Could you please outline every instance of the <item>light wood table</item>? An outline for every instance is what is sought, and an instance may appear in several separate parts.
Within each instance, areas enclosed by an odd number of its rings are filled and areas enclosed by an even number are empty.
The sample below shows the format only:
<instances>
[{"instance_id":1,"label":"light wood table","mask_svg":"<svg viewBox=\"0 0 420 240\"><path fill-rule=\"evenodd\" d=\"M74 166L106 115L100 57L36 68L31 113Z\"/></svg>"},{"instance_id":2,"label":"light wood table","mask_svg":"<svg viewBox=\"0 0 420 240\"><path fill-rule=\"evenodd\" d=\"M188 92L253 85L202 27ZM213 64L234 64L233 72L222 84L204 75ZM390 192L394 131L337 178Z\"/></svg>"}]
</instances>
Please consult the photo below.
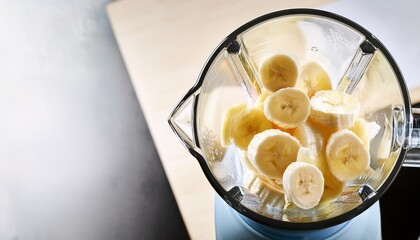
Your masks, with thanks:
<instances>
[{"instance_id":1,"label":"light wood table","mask_svg":"<svg viewBox=\"0 0 420 240\"><path fill-rule=\"evenodd\" d=\"M283 9L295 7L317 7L333 1L327 0L303 0L299 1L281 0L266 0L262 1L244 0L224 1L220 0L208 1L157 1L123 0L111 3L107 9L109 18L115 35L155 144L187 229L192 239L215 239L214 212L214 201L215 193L202 172L197 162L188 152L170 129L167 120L170 113L182 97L194 84L205 62L217 45L232 31L246 22L267 13Z\"/></svg>"}]
</instances>

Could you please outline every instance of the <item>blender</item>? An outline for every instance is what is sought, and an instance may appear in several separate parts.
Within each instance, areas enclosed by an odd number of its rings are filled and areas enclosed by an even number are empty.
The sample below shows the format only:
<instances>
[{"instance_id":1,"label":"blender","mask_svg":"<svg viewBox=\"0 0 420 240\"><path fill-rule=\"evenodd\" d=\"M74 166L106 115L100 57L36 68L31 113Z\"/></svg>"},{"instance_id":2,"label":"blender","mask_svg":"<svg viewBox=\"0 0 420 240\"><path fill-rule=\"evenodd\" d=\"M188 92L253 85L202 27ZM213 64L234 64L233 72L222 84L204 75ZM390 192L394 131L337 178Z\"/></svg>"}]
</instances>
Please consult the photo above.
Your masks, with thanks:
<instances>
[{"instance_id":1,"label":"blender","mask_svg":"<svg viewBox=\"0 0 420 240\"><path fill-rule=\"evenodd\" d=\"M217 193L215 200L215 214L216 236L220 239L381 239L381 230L379 200L396 177L402 166L419 166L419 161L407 155L408 150L420 148L420 109L411 108L409 94L402 74L392 56L385 47L375 36L358 24L346 18L330 12L313 9L288 9L267 14L247 22L225 38L209 57L202 70L195 85L190 89L173 110L168 119L169 125L189 152L196 158L208 180ZM261 179L244 160L244 152L233 145L225 146L222 142L223 115L231 107L241 103L255 104L264 91L259 72L264 60L277 53L287 53L295 58L299 69L307 63L316 62L329 74L333 88L355 97L361 103L358 117L369 123L370 136L368 153L370 158L369 170L357 178L346 182L342 191L333 201L307 209L296 207L289 208L281 185L272 179Z\"/></svg>"}]
</instances>

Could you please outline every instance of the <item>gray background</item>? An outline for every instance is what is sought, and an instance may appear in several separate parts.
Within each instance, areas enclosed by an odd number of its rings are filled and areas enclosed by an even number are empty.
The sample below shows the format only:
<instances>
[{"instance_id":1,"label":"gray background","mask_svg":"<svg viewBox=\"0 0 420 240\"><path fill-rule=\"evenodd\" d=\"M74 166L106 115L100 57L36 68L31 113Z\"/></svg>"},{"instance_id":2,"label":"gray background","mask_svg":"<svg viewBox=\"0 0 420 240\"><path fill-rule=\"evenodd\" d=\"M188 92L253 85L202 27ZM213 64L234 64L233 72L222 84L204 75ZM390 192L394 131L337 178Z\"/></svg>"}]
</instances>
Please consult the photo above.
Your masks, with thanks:
<instances>
[{"instance_id":1,"label":"gray background","mask_svg":"<svg viewBox=\"0 0 420 240\"><path fill-rule=\"evenodd\" d=\"M106 13L107 0L71 1L60 0L12 1L0 1L0 239L62 240L107 239L184 239L188 236L166 178L113 35Z\"/></svg>"}]
</instances>

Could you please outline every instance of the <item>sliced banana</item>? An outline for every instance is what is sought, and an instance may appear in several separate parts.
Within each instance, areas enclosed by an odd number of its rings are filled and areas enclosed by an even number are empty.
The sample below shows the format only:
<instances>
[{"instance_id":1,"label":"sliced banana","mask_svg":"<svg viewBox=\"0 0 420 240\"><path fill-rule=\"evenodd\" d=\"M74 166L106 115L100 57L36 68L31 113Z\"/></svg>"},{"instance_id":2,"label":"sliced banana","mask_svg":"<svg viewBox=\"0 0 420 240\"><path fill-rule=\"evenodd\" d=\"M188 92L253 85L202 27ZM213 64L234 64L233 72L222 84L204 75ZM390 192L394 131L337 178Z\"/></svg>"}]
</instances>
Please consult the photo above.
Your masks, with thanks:
<instances>
[{"instance_id":1,"label":"sliced banana","mask_svg":"<svg viewBox=\"0 0 420 240\"><path fill-rule=\"evenodd\" d=\"M306 121L310 113L310 101L306 94L302 90L295 88L288 87L281 89L270 95L264 100L264 113L267 118L279 126L288 129L298 127L302 123Z\"/></svg>"},{"instance_id":2,"label":"sliced banana","mask_svg":"<svg viewBox=\"0 0 420 240\"><path fill-rule=\"evenodd\" d=\"M368 134L367 125L366 121L364 119L360 118L359 118L357 119L356 120L354 126L349 129L351 131L355 133L360 139L363 143L363 144L366 148L368 152L369 151L370 145L370 138Z\"/></svg>"},{"instance_id":3,"label":"sliced banana","mask_svg":"<svg viewBox=\"0 0 420 240\"><path fill-rule=\"evenodd\" d=\"M286 168L283 177L283 185L286 198L292 202L297 206L303 209L309 209L317 206L320 201L323 194L324 188L324 178L322 172L315 165L304 162L293 162Z\"/></svg>"},{"instance_id":4,"label":"sliced banana","mask_svg":"<svg viewBox=\"0 0 420 240\"><path fill-rule=\"evenodd\" d=\"M297 157L297 162L304 162L312 164L318 167L322 173L324 178L324 190L320 202L323 204L327 204L331 202L336 200L341 194L344 191L345 183L340 181L332 175L331 171L330 171L325 158L322 154L316 154L314 150L302 146L299 150Z\"/></svg>"},{"instance_id":5,"label":"sliced banana","mask_svg":"<svg viewBox=\"0 0 420 240\"><path fill-rule=\"evenodd\" d=\"M315 93L310 102L311 103L311 107L309 119L314 122L328 127L337 128L335 129L351 128L354 124L359 113L360 107L360 103L355 97L344 92L332 90L322 90Z\"/></svg>"},{"instance_id":6,"label":"sliced banana","mask_svg":"<svg viewBox=\"0 0 420 240\"><path fill-rule=\"evenodd\" d=\"M322 90L332 90L332 85L330 77L327 73L318 63L314 62L310 62L303 67L301 72L300 77L295 86L305 91L310 99L316 92Z\"/></svg>"},{"instance_id":7,"label":"sliced banana","mask_svg":"<svg viewBox=\"0 0 420 240\"><path fill-rule=\"evenodd\" d=\"M232 143L236 146L242 150L246 150L250 141L251 141L254 135L267 129L272 128L272 124L265 116L263 112L259 109L255 107L249 107L246 103L242 103L234 106L225 112L222 129L222 145L226 146Z\"/></svg>"},{"instance_id":8,"label":"sliced banana","mask_svg":"<svg viewBox=\"0 0 420 240\"><path fill-rule=\"evenodd\" d=\"M360 139L356 134L349 130L345 129L336 132L331 135L328 141L326 148L326 155L329 168L334 176L339 180L343 182L353 180L361 176L368 168L370 164L370 157L369 153Z\"/></svg>"},{"instance_id":9,"label":"sliced banana","mask_svg":"<svg viewBox=\"0 0 420 240\"><path fill-rule=\"evenodd\" d=\"M272 123L272 128L275 129L282 130L280 131L285 132L291 135L293 135L293 133L295 129L293 128L288 129L284 128L281 127L274 123Z\"/></svg>"},{"instance_id":10,"label":"sliced banana","mask_svg":"<svg viewBox=\"0 0 420 240\"><path fill-rule=\"evenodd\" d=\"M309 121L307 121L303 123L293 132L293 136L295 137L300 141L301 145L315 151L315 154L318 155L322 153L325 149L326 141L331 134L332 132L331 130L325 127L316 126L315 124Z\"/></svg>"},{"instance_id":11,"label":"sliced banana","mask_svg":"<svg viewBox=\"0 0 420 240\"><path fill-rule=\"evenodd\" d=\"M246 151L240 151L238 154L238 156L242 164L249 170L253 172L258 172L258 171L254 166L249 160L248 155Z\"/></svg>"},{"instance_id":12,"label":"sliced banana","mask_svg":"<svg viewBox=\"0 0 420 240\"><path fill-rule=\"evenodd\" d=\"M263 111L264 111L264 100L272 93L265 91L261 93L258 97L255 103L255 106Z\"/></svg>"},{"instance_id":13,"label":"sliced banana","mask_svg":"<svg viewBox=\"0 0 420 240\"><path fill-rule=\"evenodd\" d=\"M323 174L324 178L324 192L321 201L323 204L327 204L336 200L343 192L346 185L346 183L337 179L331 172L328 166L327 162L325 158L323 158L318 161L323 165L319 167L321 170Z\"/></svg>"},{"instance_id":14,"label":"sliced banana","mask_svg":"<svg viewBox=\"0 0 420 240\"><path fill-rule=\"evenodd\" d=\"M317 166L318 168L318 162L316 152L306 147L301 147L298 152L297 157L297 162L304 162L312 164Z\"/></svg>"},{"instance_id":15,"label":"sliced banana","mask_svg":"<svg viewBox=\"0 0 420 240\"><path fill-rule=\"evenodd\" d=\"M283 186L270 179L267 178L255 172L247 172L244 179L244 186L252 193L258 196L261 204L274 207L280 206L283 202L284 198L284 193Z\"/></svg>"},{"instance_id":16,"label":"sliced banana","mask_svg":"<svg viewBox=\"0 0 420 240\"><path fill-rule=\"evenodd\" d=\"M284 170L292 162L296 161L298 151L301 146L298 140L289 134L276 129L269 129L255 135L248 147L248 156L249 160L261 174L267 177L275 179L282 178Z\"/></svg>"},{"instance_id":17,"label":"sliced banana","mask_svg":"<svg viewBox=\"0 0 420 240\"><path fill-rule=\"evenodd\" d=\"M295 86L296 82L298 78L298 67L295 61L289 56L285 54L277 54L265 60L262 64L259 70L261 84L263 88L271 92L274 92L282 88Z\"/></svg>"},{"instance_id":18,"label":"sliced banana","mask_svg":"<svg viewBox=\"0 0 420 240\"><path fill-rule=\"evenodd\" d=\"M221 145L225 147L229 146L231 143L231 127L232 123L237 116L241 114L239 113L248 107L246 103L241 103L236 105L235 105L230 108L224 112L222 128L221 137Z\"/></svg>"}]
</instances>

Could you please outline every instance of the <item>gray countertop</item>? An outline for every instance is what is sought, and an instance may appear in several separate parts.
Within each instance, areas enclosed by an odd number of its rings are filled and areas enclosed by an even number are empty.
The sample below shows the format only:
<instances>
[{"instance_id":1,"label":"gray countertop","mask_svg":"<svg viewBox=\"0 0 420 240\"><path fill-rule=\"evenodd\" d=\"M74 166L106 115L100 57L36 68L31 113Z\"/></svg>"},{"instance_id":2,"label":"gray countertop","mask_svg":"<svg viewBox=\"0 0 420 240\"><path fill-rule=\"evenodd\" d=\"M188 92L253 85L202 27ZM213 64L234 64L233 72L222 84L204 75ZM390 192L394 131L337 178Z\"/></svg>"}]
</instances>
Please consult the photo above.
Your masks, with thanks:
<instances>
[{"instance_id":1,"label":"gray countertop","mask_svg":"<svg viewBox=\"0 0 420 240\"><path fill-rule=\"evenodd\" d=\"M169 236L186 239L187 234L159 160L107 18L106 11L107 0L83 1L58 1L52 0L26 1L0 1L0 229L0 239L73 239L115 239L162 238Z\"/></svg>"}]
</instances>

